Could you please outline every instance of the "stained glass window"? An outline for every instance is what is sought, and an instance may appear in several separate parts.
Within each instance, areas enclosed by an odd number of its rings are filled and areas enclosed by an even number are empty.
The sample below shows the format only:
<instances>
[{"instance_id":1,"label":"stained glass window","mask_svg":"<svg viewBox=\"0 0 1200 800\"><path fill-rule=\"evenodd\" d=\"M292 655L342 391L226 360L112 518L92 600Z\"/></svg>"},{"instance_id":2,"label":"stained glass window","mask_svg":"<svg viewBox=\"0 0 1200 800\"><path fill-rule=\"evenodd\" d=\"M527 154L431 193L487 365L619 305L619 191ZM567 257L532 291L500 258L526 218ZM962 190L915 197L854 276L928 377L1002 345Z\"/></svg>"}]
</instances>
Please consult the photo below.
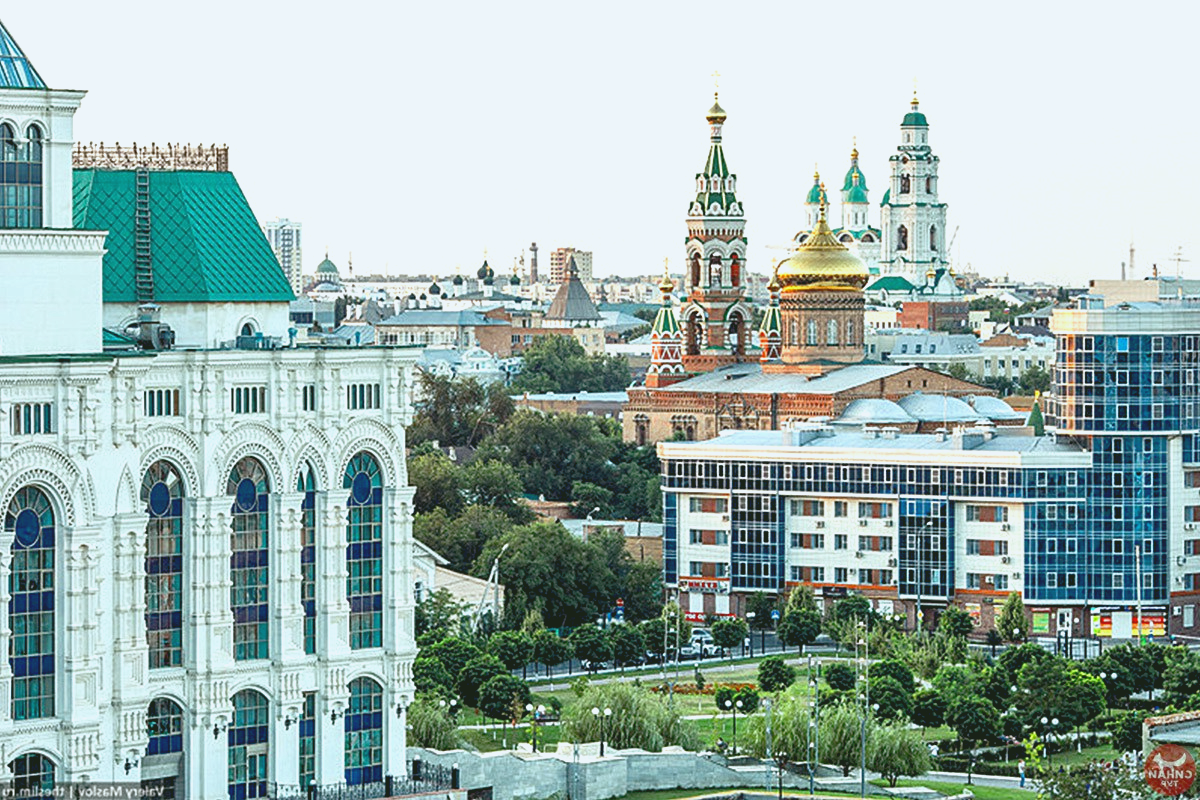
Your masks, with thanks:
<instances>
[{"instance_id":1,"label":"stained glass window","mask_svg":"<svg viewBox=\"0 0 1200 800\"><path fill-rule=\"evenodd\" d=\"M54 584L55 562L55 516L48 497L34 486L18 490L6 511L5 530L13 535L11 572L9 579L9 621L12 633L8 658L13 673L12 692L12 718L17 721L55 716L55 597Z\"/></svg>"},{"instance_id":2,"label":"stained glass window","mask_svg":"<svg viewBox=\"0 0 1200 800\"><path fill-rule=\"evenodd\" d=\"M343 488L351 490L348 498L347 555L347 594L350 607L350 645L353 650L382 646L382 612L383 602L382 579L382 477L377 461L369 454L360 452L351 459L344 473Z\"/></svg>"},{"instance_id":3,"label":"stained glass window","mask_svg":"<svg viewBox=\"0 0 1200 800\"><path fill-rule=\"evenodd\" d=\"M264 659L269 657L268 585L269 575L269 490L266 471L258 460L248 457L240 460L231 471L226 492L235 498L232 508L231 607L234 618L234 660Z\"/></svg>"},{"instance_id":4,"label":"stained glass window","mask_svg":"<svg viewBox=\"0 0 1200 800\"><path fill-rule=\"evenodd\" d=\"M169 462L157 461L147 471L143 480L141 498L149 515L145 564L146 622L150 668L182 666L182 595L183 545L182 522L183 484L178 471Z\"/></svg>"},{"instance_id":5,"label":"stained glass window","mask_svg":"<svg viewBox=\"0 0 1200 800\"><path fill-rule=\"evenodd\" d=\"M266 797L268 788L269 732L268 728L269 704L264 696L253 690L244 690L233 696L234 718L227 732L228 760L228 792L230 800L243 800L247 798Z\"/></svg>"},{"instance_id":6,"label":"stained glass window","mask_svg":"<svg viewBox=\"0 0 1200 800\"><path fill-rule=\"evenodd\" d=\"M358 678L350 683L350 693L349 708L345 718L345 780L348 785L358 785L382 780L383 719L383 691L379 684L368 678Z\"/></svg>"}]
</instances>

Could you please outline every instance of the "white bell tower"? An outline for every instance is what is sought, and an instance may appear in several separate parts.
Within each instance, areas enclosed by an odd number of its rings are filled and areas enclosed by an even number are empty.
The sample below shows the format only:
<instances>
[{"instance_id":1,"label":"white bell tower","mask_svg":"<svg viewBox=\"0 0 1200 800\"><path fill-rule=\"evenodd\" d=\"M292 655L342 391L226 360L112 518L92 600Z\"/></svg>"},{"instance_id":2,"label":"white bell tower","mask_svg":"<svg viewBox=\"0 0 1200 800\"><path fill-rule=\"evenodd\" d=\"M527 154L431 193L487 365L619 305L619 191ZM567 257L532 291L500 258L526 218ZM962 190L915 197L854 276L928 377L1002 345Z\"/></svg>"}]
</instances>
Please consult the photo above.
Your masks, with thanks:
<instances>
[{"instance_id":1,"label":"white bell tower","mask_svg":"<svg viewBox=\"0 0 1200 800\"><path fill-rule=\"evenodd\" d=\"M883 242L880 264L882 273L903 275L916 285L923 283L925 274L947 266L949 254L945 252L946 204L938 200L938 174L939 157L933 154L928 142L929 127L926 116L919 111L918 99L914 93L910 112L904 116L901 127L901 141L896 153L890 157L891 171L890 184L881 205L881 223Z\"/></svg>"}]
</instances>

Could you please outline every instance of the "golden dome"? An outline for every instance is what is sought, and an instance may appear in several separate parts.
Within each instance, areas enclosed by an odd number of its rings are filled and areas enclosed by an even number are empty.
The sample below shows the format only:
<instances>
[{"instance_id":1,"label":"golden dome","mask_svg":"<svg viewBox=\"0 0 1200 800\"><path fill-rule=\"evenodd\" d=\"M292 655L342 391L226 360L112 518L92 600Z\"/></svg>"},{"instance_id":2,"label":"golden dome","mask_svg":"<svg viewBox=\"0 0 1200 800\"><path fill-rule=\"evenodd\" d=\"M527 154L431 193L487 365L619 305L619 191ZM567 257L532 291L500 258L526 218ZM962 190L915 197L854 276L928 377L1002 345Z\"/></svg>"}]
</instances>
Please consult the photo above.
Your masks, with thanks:
<instances>
[{"instance_id":1,"label":"golden dome","mask_svg":"<svg viewBox=\"0 0 1200 800\"><path fill-rule=\"evenodd\" d=\"M707 113L706 117L708 122L712 124L717 124L722 123L726 120L727 115L723 108L719 105L718 94L714 91L714 103Z\"/></svg>"},{"instance_id":2,"label":"golden dome","mask_svg":"<svg viewBox=\"0 0 1200 800\"><path fill-rule=\"evenodd\" d=\"M776 269L776 275L785 292L822 290L845 291L861 290L870 278L866 264L851 252L835 237L826 220L826 207L823 203L817 224L808 239L794 251L792 255L779 263Z\"/></svg>"}]
</instances>

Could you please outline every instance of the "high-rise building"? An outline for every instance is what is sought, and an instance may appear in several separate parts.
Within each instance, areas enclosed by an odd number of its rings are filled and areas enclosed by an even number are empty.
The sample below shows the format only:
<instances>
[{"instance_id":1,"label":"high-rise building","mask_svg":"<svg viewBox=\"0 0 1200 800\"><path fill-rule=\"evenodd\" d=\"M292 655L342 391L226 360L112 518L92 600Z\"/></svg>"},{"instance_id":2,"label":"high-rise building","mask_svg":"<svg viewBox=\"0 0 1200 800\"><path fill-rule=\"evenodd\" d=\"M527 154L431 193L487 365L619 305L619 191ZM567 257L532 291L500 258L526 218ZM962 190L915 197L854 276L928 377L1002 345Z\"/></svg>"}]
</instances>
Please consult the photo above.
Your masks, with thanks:
<instances>
[{"instance_id":1,"label":"high-rise building","mask_svg":"<svg viewBox=\"0 0 1200 800\"><path fill-rule=\"evenodd\" d=\"M302 289L302 273L303 269L301 235L301 223L282 218L278 218L262 224L262 229L294 293L299 296Z\"/></svg>"},{"instance_id":2,"label":"high-rise building","mask_svg":"<svg viewBox=\"0 0 1200 800\"><path fill-rule=\"evenodd\" d=\"M410 417L414 358L395 348L309 349L288 345L290 289L220 148L74 146L71 120L85 93L51 90L0 25L0 150L17 168L0 174L0 195L16 202L0 208L0 266L23 278L9 283L0 335L0 362L0 537L7 588L0 614L0 784L28 797L70 794L72 785L134 784L152 796L200 799L324 796L324 787L358 784L364 797L406 793L406 712L413 698L412 490L404 475L404 431Z\"/></svg>"},{"instance_id":3,"label":"high-rise building","mask_svg":"<svg viewBox=\"0 0 1200 800\"><path fill-rule=\"evenodd\" d=\"M557 249L551 253L550 280L552 284L562 284L568 280L570 262L574 258L577 275L580 281L589 284L593 282L593 254L589 251L580 251L570 246Z\"/></svg>"}]
</instances>

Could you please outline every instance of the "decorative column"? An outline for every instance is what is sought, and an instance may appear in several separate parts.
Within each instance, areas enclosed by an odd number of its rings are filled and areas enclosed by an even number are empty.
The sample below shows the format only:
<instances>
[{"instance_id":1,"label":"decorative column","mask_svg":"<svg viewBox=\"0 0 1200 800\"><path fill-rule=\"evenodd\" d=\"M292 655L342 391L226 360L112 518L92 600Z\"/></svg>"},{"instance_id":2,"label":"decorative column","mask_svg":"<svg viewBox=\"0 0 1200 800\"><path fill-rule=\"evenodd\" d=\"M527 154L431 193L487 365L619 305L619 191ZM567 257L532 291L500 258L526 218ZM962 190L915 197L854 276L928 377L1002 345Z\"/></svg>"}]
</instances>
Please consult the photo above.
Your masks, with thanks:
<instances>
[{"instance_id":1,"label":"decorative column","mask_svg":"<svg viewBox=\"0 0 1200 800\"><path fill-rule=\"evenodd\" d=\"M271 519L276 521L271 542L271 563L275 566L271 575L269 600L272 618L271 633L271 651L284 664L296 664L304 660L303 639L303 608L300 601L301 585L301 510L304 494L296 492L271 493Z\"/></svg>"},{"instance_id":2,"label":"decorative column","mask_svg":"<svg viewBox=\"0 0 1200 800\"><path fill-rule=\"evenodd\" d=\"M329 493L318 493L317 519L319 526L316 537L319 544L317 587L318 608L317 617L318 653L329 661L350 656L349 639L349 603L347 598L346 529L348 517L344 502L343 491L339 488L333 496L337 502L331 502Z\"/></svg>"}]
</instances>

